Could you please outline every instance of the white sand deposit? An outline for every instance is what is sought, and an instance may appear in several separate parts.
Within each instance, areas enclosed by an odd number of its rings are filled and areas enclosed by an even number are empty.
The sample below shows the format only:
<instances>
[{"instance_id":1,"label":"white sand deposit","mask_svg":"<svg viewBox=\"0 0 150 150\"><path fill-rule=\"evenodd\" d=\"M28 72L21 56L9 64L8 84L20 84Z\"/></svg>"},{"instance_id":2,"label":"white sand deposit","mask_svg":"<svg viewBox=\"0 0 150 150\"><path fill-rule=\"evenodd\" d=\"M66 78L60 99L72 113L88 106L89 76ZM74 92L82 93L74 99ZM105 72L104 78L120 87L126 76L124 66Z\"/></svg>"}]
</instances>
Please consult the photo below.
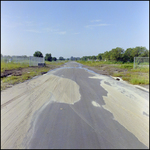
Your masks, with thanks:
<instances>
[{"instance_id":1,"label":"white sand deposit","mask_svg":"<svg viewBox=\"0 0 150 150\"><path fill-rule=\"evenodd\" d=\"M69 79L64 78L60 77L51 74L49 75L44 75L39 77L20 84L16 85L1 92L1 148L24 148L22 144L22 142L24 138L30 127L31 120L34 113L38 110L45 104L45 105L49 103L51 101L73 104L78 101L80 100L79 85L78 87L77 83Z\"/></svg>"},{"instance_id":2,"label":"white sand deposit","mask_svg":"<svg viewBox=\"0 0 150 150\"><path fill-rule=\"evenodd\" d=\"M114 81L112 80L108 81L109 78L104 76L98 75L93 76L95 77L91 77L89 78L102 79L102 81L100 81L100 86L104 88L108 93L107 96L103 96L105 103L102 107L109 111L113 114L115 120L117 121L129 131L135 135L139 140L140 141L148 147L149 147L149 100L144 98L136 93L135 94L134 90L129 90L128 88L122 87L117 85L118 81ZM106 82L109 82L110 85L106 84ZM143 112L145 112L146 115L145 116Z\"/></svg>"}]
</instances>

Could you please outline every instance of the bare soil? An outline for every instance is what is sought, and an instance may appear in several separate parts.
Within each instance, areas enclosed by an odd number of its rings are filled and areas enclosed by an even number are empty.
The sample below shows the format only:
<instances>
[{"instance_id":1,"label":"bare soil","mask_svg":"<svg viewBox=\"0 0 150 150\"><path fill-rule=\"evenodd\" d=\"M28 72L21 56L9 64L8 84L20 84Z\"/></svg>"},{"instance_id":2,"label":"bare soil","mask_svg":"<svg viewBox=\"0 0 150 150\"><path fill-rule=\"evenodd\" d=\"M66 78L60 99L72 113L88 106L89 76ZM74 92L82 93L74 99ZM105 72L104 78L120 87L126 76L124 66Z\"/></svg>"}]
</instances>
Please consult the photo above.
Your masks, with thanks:
<instances>
[{"instance_id":1,"label":"bare soil","mask_svg":"<svg viewBox=\"0 0 150 150\"><path fill-rule=\"evenodd\" d=\"M1 72L1 78L6 77L10 75L17 76L21 76L23 73L30 72L30 70L37 69L38 68L42 68L40 67L35 66L31 67L23 68L8 70L3 71L5 72ZM49 68L50 70L61 67L62 66L50 65L46 65L46 68ZM41 72L41 74L47 73L45 72Z\"/></svg>"},{"instance_id":2,"label":"bare soil","mask_svg":"<svg viewBox=\"0 0 150 150\"><path fill-rule=\"evenodd\" d=\"M105 64L103 65L94 67L90 67L90 66L83 65L83 67L93 71L100 74L105 75L112 76L114 72L115 73L122 72L126 72L129 70L120 68L115 68L114 65L109 65Z\"/></svg>"},{"instance_id":3,"label":"bare soil","mask_svg":"<svg viewBox=\"0 0 150 150\"><path fill-rule=\"evenodd\" d=\"M41 69L44 67L40 66L35 66L33 67L21 68L9 70L5 70L4 72L1 72L1 91L7 88L11 87L16 84L19 82L17 82L12 84L11 82L2 82L2 79L5 78L9 77L10 76L23 76L23 74L33 72L36 70L41 68ZM51 70L55 69L56 68L62 67L64 65L58 65L60 66L56 65L48 65L48 64L43 68L47 68L48 71ZM48 72L41 72L40 73L42 75ZM38 76L40 74L38 73L37 73Z\"/></svg>"},{"instance_id":4,"label":"bare soil","mask_svg":"<svg viewBox=\"0 0 150 150\"><path fill-rule=\"evenodd\" d=\"M28 68L22 68L9 70L5 70L4 72L1 72L1 78L6 77L10 75L17 76L21 76L23 72L28 72L28 71L30 67Z\"/></svg>"},{"instance_id":5,"label":"bare soil","mask_svg":"<svg viewBox=\"0 0 150 150\"><path fill-rule=\"evenodd\" d=\"M112 76L114 72L115 73L122 72L126 73L129 70L120 68L115 68L115 65L110 65L104 64L99 66L94 67L90 67L90 66L83 65L83 67L93 71L99 74L110 76ZM10 70L5 70L5 71L1 73L1 78L6 77L10 75L16 76L20 76L24 73L27 72L31 72L29 71L35 69L40 68L42 67L29 67L27 68L22 68ZM47 65L45 66L51 70L53 69L62 67L63 65L58 66L56 65ZM148 89L149 89L149 85L139 85ZM41 72L41 75L45 73L47 72Z\"/></svg>"},{"instance_id":6,"label":"bare soil","mask_svg":"<svg viewBox=\"0 0 150 150\"><path fill-rule=\"evenodd\" d=\"M127 69L119 68L115 68L115 65L111 65L103 64L104 65L94 67L90 67L90 66L83 65L83 67L93 71L99 74L110 76L113 76L114 73L124 72L125 74L128 70ZM149 85L138 85L147 89L149 89ZM116 80L118 79L117 77Z\"/></svg>"}]
</instances>

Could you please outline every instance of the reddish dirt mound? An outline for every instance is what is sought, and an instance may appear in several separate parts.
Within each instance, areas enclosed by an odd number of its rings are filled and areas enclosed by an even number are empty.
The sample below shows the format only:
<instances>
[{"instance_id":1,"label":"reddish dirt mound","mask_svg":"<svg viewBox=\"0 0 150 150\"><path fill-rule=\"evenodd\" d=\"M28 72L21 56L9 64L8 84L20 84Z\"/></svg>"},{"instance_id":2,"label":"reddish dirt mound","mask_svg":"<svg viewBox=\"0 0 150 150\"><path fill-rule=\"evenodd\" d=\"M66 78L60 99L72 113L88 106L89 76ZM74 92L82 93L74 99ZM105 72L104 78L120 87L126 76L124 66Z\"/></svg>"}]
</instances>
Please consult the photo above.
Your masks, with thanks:
<instances>
[{"instance_id":1,"label":"reddish dirt mound","mask_svg":"<svg viewBox=\"0 0 150 150\"><path fill-rule=\"evenodd\" d=\"M9 75L17 76L21 76L23 72L27 72L31 69L29 68L39 68L37 67L29 67L27 68L22 68L9 70L5 70L5 71L1 73L1 78L6 77Z\"/></svg>"},{"instance_id":2,"label":"reddish dirt mound","mask_svg":"<svg viewBox=\"0 0 150 150\"><path fill-rule=\"evenodd\" d=\"M22 75L22 71L20 70L6 70L2 73L1 74L1 78L5 77L9 75L19 76Z\"/></svg>"}]
</instances>

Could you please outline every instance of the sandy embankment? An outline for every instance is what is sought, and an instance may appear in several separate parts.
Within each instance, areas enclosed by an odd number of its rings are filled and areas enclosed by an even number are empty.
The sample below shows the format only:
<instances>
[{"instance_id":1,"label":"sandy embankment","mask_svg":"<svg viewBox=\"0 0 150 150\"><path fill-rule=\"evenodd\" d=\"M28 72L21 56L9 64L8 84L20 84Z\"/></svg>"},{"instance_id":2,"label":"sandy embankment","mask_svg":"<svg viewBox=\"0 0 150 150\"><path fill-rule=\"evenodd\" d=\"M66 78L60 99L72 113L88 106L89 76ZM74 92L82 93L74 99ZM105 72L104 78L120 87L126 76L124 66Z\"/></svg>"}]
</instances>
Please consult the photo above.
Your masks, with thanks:
<instances>
[{"instance_id":1,"label":"sandy embankment","mask_svg":"<svg viewBox=\"0 0 150 150\"><path fill-rule=\"evenodd\" d=\"M140 141L148 147L149 147L149 100L145 99L134 92L127 89L128 88L118 87L122 89L119 91L117 86L117 85L114 84L114 82L110 82L109 81L110 85L106 84L107 80L108 79L104 77L99 75L98 75L89 78L103 79L102 80L100 83L100 87L101 86L108 92L107 96L103 96L104 102L105 100L105 105L101 106L111 112L113 115L115 120L117 121L129 131L135 135L139 140ZM124 91L124 93L121 93L120 91Z\"/></svg>"},{"instance_id":2,"label":"sandy embankment","mask_svg":"<svg viewBox=\"0 0 150 150\"><path fill-rule=\"evenodd\" d=\"M14 86L1 92L1 148L24 148L24 145L22 144L23 140L27 134L27 132L29 137L31 135L28 133L31 123L32 117L36 111L40 109L44 104L48 104L49 102L54 101L68 103L72 104L80 100L79 86L73 81L69 79L58 77L59 76L49 75L45 74L45 75L39 77L23 83Z\"/></svg>"}]
</instances>

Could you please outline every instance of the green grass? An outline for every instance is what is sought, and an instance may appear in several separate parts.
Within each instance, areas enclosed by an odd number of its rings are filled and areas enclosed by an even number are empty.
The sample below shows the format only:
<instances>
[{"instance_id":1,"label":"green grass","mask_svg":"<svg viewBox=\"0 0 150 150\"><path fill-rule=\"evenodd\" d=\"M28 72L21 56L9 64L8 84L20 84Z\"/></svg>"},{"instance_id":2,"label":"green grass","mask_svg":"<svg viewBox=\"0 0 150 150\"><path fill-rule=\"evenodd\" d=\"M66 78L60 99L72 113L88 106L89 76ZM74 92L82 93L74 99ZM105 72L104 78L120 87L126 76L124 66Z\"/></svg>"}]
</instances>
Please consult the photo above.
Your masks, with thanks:
<instances>
[{"instance_id":1,"label":"green grass","mask_svg":"<svg viewBox=\"0 0 150 150\"><path fill-rule=\"evenodd\" d=\"M143 74L145 75L141 75L141 71L139 74L139 72L135 72L134 75L132 72L128 72L124 73L125 72L122 72L118 73L114 73L113 76L119 77L123 77L121 78L125 81L127 81L132 84L138 84L136 85L144 84L148 85L149 83L149 74L145 73Z\"/></svg>"},{"instance_id":2,"label":"green grass","mask_svg":"<svg viewBox=\"0 0 150 150\"><path fill-rule=\"evenodd\" d=\"M132 84L136 84L138 85L143 84L147 84L145 85L149 84L149 70L148 66L147 68L141 68L133 69L133 63L124 63L124 64L120 62L116 62L102 61L97 62L95 61L76 61L84 65L90 66L92 67L96 67L97 69L104 65L105 65L105 66L104 70L108 70L106 71L111 72L110 70L113 68L118 68L122 69L121 72L109 74L116 77L120 77L125 81L127 81Z\"/></svg>"},{"instance_id":3,"label":"green grass","mask_svg":"<svg viewBox=\"0 0 150 150\"><path fill-rule=\"evenodd\" d=\"M76 62L83 64L83 65L92 66L97 66L105 64L122 64L122 62L117 62L103 61L85 61L79 60Z\"/></svg>"},{"instance_id":4,"label":"green grass","mask_svg":"<svg viewBox=\"0 0 150 150\"><path fill-rule=\"evenodd\" d=\"M4 72L6 70L11 70L16 69L29 67L29 64L13 63L14 62L8 63L4 63L6 62L1 61L1 72Z\"/></svg>"},{"instance_id":5,"label":"green grass","mask_svg":"<svg viewBox=\"0 0 150 150\"><path fill-rule=\"evenodd\" d=\"M143 78L142 76L138 75L132 75L129 81L131 84L138 84L136 85L144 84L148 85L149 83L149 78Z\"/></svg>"},{"instance_id":6,"label":"green grass","mask_svg":"<svg viewBox=\"0 0 150 150\"><path fill-rule=\"evenodd\" d=\"M149 73L149 68L139 68L135 69L131 69L131 72L136 72Z\"/></svg>"},{"instance_id":7,"label":"green grass","mask_svg":"<svg viewBox=\"0 0 150 150\"><path fill-rule=\"evenodd\" d=\"M123 72L119 72L121 73L114 73L113 76L118 77L123 77L124 76Z\"/></svg>"},{"instance_id":8,"label":"green grass","mask_svg":"<svg viewBox=\"0 0 150 150\"><path fill-rule=\"evenodd\" d=\"M24 73L20 76L13 76L1 78L1 81L4 83L9 83L13 85L17 83L19 83L29 79L33 78L34 76L41 75L41 72L47 72L51 69L50 68L42 67L43 68L38 68L34 69L36 68L31 68L27 71L29 71L29 73L26 72Z\"/></svg>"},{"instance_id":9,"label":"green grass","mask_svg":"<svg viewBox=\"0 0 150 150\"><path fill-rule=\"evenodd\" d=\"M47 72L51 69L48 67L43 67L39 68L30 68L29 67L28 72L24 72L21 76L13 76L1 78L1 90L3 90L7 88L7 86L11 84L11 85L15 85L15 84L23 82L34 77L35 76L41 75L41 72Z\"/></svg>"},{"instance_id":10,"label":"green grass","mask_svg":"<svg viewBox=\"0 0 150 150\"><path fill-rule=\"evenodd\" d=\"M133 69L133 63L125 63L123 64L122 62L118 62L104 61L83 61L79 60L81 61L76 61L84 65L96 67L99 66L106 64L106 65L110 65L110 64L116 67L117 68L129 69Z\"/></svg>"},{"instance_id":11,"label":"green grass","mask_svg":"<svg viewBox=\"0 0 150 150\"><path fill-rule=\"evenodd\" d=\"M8 64L3 62L1 64L1 72L4 72L5 70L9 70L23 68L27 68L28 71L27 72L23 72L21 76L15 76L5 77L1 78L1 90L3 90L7 88L10 84L13 85L17 84L18 83L23 82L34 77L35 76L41 75L41 72L47 72L52 69L56 68L61 65L67 62L68 61L54 62L50 62L46 61L46 66L44 67L29 67L29 65L25 64L9 63Z\"/></svg>"},{"instance_id":12,"label":"green grass","mask_svg":"<svg viewBox=\"0 0 150 150\"><path fill-rule=\"evenodd\" d=\"M115 67L119 68L128 69L133 69L133 63L129 63L131 64L124 64L118 65Z\"/></svg>"},{"instance_id":13,"label":"green grass","mask_svg":"<svg viewBox=\"0 0 150 150\"><path fill-rule=\"evenodd\" d=\"M29 67L29 64L25 63L16 63L10 62L12 63L7 63L3 61L1 61L1 72L4 72L6 70L10 70L22 68L25 68ZM58 61L54 61L52 62L46 61L44 62L48 65L53 65L58 66L63 64L67 62L68 61L60 61L62 62Z\"/></svg>"},{"instance_id":14,"label":"green grass","mask_svg":"<svg viewBox=\"0 0 150 150\"><path fill-rule=\"evenodd\" d=\"M58 65L56 66L61 65L65 63L69 61L56 61L48 62L50 61L45 61L46 65Z\"/></svg>"},{"instance_id":15,"label":"green grass","mask_svg":"<svg viewBox=\"0 0 150 150\"><path fill-rule=\"evenodd\" d=\"M123 75L122 79L125 81L129 81L128 82L130 81L130 77L124 77Z\"/></svg>"}]
</instances>

